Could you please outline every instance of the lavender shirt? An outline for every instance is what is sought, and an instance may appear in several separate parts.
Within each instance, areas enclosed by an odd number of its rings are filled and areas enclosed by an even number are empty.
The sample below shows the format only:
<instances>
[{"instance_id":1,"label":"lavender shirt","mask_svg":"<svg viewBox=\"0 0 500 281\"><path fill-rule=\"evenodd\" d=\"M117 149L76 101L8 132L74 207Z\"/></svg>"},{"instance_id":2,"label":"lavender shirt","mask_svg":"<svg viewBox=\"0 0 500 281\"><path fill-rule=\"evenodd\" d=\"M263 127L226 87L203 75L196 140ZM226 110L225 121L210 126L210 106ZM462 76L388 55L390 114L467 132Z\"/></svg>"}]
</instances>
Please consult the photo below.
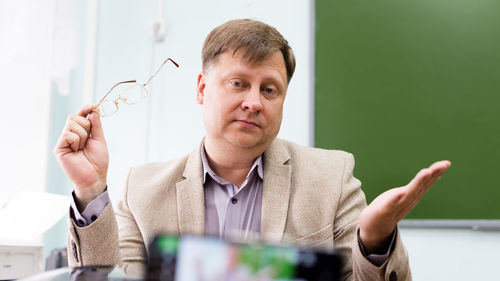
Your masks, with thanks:
<instances>
[{"instance_id":1,"label":"lavender shirt","mask_svg":"<svg viewBox=\"0 0 500 281\"><path fill-rule=\"evenodd\" d=\"M261 225L262 193L263 173L262 156L258 156L240 188L234 184L216 175L209 165L204 148L201 152L203 167L205 198L205 234L225 238L241 239L256 238L260 237Z\"/></svg>"}]
</instances>

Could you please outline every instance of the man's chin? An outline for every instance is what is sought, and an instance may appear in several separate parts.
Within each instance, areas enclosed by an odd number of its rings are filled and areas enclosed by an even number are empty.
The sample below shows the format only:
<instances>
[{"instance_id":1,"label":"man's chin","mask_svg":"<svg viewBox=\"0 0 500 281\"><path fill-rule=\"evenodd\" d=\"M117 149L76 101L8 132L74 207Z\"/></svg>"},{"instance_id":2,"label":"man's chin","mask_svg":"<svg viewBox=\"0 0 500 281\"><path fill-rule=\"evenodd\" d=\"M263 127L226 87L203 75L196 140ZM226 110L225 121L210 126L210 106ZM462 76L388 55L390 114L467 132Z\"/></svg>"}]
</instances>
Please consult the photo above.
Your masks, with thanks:
<instances>
[{"instance_id":1,"label":"man's chin","mask_svg":"<svg viewBox=\"0 0 500 281\"><path fill-rule=\"evenodd\" d=\"M257 148L265 145L265 141L262 138L253 136L248 136L242 135L244 136L230 136L226 137L226 140L233 145L240 148L244 149L248 149Z\"/></svg>"}]
</instances>

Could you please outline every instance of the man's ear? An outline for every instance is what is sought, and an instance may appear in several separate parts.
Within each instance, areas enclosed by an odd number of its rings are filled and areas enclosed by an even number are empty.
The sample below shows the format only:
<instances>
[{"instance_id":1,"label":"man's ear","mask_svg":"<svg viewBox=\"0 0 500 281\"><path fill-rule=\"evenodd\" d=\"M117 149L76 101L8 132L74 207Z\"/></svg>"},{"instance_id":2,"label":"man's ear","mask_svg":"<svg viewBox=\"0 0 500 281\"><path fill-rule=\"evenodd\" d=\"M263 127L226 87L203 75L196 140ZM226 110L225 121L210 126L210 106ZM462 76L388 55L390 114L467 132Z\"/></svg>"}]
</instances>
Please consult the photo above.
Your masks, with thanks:
<instances>
[{"instance_id":1,"label":"man's ear","mask_svg":"<svg viewBox=\"0 0 500 281\"><path fill-rule=\"evenodd\" d=\"M205 85L206 87L205 80L205 75L202 71L202 73L199 73L197 79L197 93L196 100L199 105L203 104L204 95Z\"/></svg>"}]
</instances>

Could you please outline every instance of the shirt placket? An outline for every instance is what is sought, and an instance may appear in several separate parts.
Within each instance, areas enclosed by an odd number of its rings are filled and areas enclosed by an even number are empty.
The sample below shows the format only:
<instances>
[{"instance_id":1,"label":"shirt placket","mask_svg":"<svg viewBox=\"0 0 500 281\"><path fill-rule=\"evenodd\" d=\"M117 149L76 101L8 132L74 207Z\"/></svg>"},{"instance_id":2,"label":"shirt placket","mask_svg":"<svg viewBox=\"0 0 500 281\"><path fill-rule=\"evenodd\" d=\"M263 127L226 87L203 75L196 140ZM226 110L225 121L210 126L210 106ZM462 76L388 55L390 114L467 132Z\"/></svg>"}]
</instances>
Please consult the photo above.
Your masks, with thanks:
<instances>
[{"instance_id":1,"label":"shirt placket","mask_svg":"<svg viewBox=\"0 0 500 281\"><path fill-rule=\"evenodd\" d=\"M226 201L226 207L224 224L224 228L223 237L233 236L236 229L240 229L240 225L241 210L239 202L239 196L238 188L233 184L229 183L226 187L228 190L228 197Z\"/></svg>"},{"instance_id":2,"label":"shirt placket","mask_svg":"<svg viewBox=\"0 0 500 281\"><path fill-rule=\"evenodd\" d=\"M214 193L218 194L215 198L220 197L220 201L215 199L221 203L215 203L214 207L217 209L218 225L218 233L219 237L230 237L243 234L245 237L249 229L251 220L254 216L247 215L249 200L248 196L250 191L248 190L255 182L255 177L262 177L261 164L260 157L251 169L240 189L233 184L219 177L211 170L209 166L204 166L204 174L209 174L211 178L215 181L220 189ZM206 157L203 153L201 158L205 159ZM255 208L251 208L252 213ZM255 200L251 201L255 204ZM205 165L206 160L203 160Z\"/></svg>"}]
</instances>

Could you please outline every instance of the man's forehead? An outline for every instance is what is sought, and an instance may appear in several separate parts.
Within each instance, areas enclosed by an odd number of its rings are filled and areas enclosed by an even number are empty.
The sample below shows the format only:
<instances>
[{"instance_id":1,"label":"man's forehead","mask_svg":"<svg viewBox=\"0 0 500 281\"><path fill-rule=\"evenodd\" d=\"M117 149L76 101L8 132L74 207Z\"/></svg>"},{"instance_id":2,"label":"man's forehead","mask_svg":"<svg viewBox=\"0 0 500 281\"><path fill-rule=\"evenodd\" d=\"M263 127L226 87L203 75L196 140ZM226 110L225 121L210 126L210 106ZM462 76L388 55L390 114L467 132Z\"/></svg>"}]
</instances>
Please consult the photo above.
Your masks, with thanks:
<instances>
[{"instance_id":1,"label":"man's forehead","mask_svg":"<svg viewBox=\"0 0 500 281\"><path fill-rule=\"evenodd\" d=\"M264 57L257 59L245 55L244 51L239 50L235 52L231 50L232 51L226 51L222 53L218 56L214 62L214 65L224 64L227 66L234 66L234 69L238 68L234 62L237 62L246 66L250 68L261 66L268 66L275 69L279 72L282 79L286 82L286 67L284 59L282 54L279 50L272 53ZM228 71L231 69L227 69Z\"/></svg>"}]
</instances>

